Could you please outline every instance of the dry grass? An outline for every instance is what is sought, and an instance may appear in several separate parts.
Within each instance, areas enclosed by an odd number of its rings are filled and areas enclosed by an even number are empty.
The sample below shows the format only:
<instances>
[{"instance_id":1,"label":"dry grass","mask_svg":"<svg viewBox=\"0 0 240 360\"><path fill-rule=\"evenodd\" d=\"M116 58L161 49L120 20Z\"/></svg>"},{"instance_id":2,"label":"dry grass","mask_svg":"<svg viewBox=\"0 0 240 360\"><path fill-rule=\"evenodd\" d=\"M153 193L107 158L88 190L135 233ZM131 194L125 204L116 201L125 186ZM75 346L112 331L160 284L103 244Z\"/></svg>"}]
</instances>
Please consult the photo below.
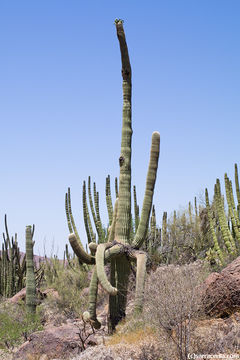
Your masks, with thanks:
<instances>
[{"instance_id":1,"label":"dry grass","mask_svg":"<svg viewBox=\"0 0 240 360\"><path fill-rule=\"evenodd\" d=\"M126 344L134 344L139 343L146 339L146 336L149 340L151 338L155 339L156 337L156 333L153 329L149 327L144 327L146 328L141 328L137 330L125 333L122 333L122 332L114 334L111 338L107 340L106 345Z\"/></svg>"}]
</instances>

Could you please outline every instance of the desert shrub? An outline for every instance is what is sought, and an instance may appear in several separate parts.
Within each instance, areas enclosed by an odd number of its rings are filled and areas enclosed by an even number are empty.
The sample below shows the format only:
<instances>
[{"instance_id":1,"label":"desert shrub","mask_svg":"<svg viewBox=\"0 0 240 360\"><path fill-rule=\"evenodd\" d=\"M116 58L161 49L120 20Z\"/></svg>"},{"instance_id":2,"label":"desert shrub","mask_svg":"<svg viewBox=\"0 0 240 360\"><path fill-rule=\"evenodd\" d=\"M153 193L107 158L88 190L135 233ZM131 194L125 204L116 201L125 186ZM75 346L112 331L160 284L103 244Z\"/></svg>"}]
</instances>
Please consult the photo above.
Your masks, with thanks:
<instances>
[{"instance_id":1,"label":"desert shrub","mask_svg":"<svg viewBox=\"0 0 240 360\"><path fill-rule=\"evenodd\" d=\"M146 295L144 313L144 319L147 324L150 324L160 330L164 330L165 334L171 339L178 353L179 359L187 359L189 348L191 333L191 323L192 319L200 314L200 297L197 290L199 286L207 275L208 271L200 261L188 265L178 266L171 265L160 267L149 275L146 286Z\"/></svg>"},{"instance_id":2,"label":"desert shrub","mask_svg":"<svg viewBox=\"0 0 240 360\"><path fill-rule=\"evenodd\" d=\"M79 316L82 312L87 300L85 296L83 296L81 292L83 288L88 286L88 274L87 269L79 265L73 268L68 266L63 266L63 262L57 259L52 259L52 262L48 263L45 270L45 287L54 288L58 292L58 296L49 299L49 304L53 307L57 306L57 309L65 313L66 316L73 317Z\"/></svg>"},{"instance_id":3,"label":"desert shrub","mask_svg":"<svg viewBox=\"0 0 240 360\"><path fill-rule=\"evenodd\" d=\"M38 307L36 314L29 314L25 312L24 306L19 305L15 306L8 304L2 304L0 311L0 348L12 348L16 345L24 341L26 341L29 335L34 332L42 329L41 320L41 315L39 312Z\"/></svg>"}]
</instances>

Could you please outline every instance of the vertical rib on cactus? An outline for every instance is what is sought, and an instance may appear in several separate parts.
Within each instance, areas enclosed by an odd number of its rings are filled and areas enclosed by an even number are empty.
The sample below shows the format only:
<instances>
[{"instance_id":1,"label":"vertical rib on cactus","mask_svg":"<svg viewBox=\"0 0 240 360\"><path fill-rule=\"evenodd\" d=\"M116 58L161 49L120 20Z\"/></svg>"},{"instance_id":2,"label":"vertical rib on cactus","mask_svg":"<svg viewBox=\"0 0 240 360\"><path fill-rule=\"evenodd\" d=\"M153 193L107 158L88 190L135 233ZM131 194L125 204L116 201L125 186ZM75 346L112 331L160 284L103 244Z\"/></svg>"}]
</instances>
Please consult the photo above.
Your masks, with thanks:
<instances>
[{"instance_id":1,"label":"vertical rib on cactus","mask_svg":"<svg viewBox=\"0 0 240 360\"><path fill-rule=\"evenodd\" d=\"M140 219L139 216L139 207L137 203L137 196L136 191L136 187L134 184L133 188L134 198L134 205L135 221L135 234L137 231Z\"/></svg>"},{"instance_id":2,"label":"vertical rib on cactus","mask_svg":"<svg viewBox=\"0 0 240 360\"><path fill-rule=\"evenodd\" d=\"M115 195L117 199L119 197L118 192L118 179L119 178L115 177Z\"/></svg>"},{"instance_id":3,"label":"vertical rib on cactus","mask_svg":"<svg viewBox=\"0 0 240 360\"><path fill-rule=\"evenodd\" d=\"M28 312L31 313L35 313L36 309L36 287L34 271L33 254L33 248L32 231L32 227L27 225L26 230L26 270L27 268L26 275L26 307Z\"/></svg>"},{"instance_id":4,"label":"vertical rib on cactus","mask_svg":"<svg viewBox=\"0 0 240 360\"><path fill-rule=\"evenodd\" d=\"M108 242L110 242L114 241L115 235L115 231L116 223L118 208L118 198L117 198L114 205L113 218L111 226L109 227L109 231Z\"/></svg>"}]
</instances>

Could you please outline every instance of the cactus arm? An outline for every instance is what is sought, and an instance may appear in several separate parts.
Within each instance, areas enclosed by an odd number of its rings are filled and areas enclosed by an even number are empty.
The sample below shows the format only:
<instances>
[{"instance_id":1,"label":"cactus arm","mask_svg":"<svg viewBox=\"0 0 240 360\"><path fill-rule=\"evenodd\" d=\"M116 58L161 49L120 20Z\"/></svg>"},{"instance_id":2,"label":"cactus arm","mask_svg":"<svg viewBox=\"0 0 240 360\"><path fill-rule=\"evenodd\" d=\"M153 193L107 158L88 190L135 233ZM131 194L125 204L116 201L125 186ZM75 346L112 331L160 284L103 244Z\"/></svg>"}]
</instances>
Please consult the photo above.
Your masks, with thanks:
<instances>
[{"instance_id":1,"label":"cactus arm","mask_svg":"<svg viewBox=\"0 0 240 360\"><path fill-rule=\"evenodd\" d=\"M148 227L149 220L152 203L153 196L158 164L160 144L160 135L158 132L154 132L152 136L152 142L151 146L150 159L148 171L144 198L140 221L138 227L137 233L136 234L132 245L135 249L139 249L143 243L145 239Z\"/></svg>"},{"instance_id":2,"label":"cactus arm","mask_svg":"<svg viewBox=\"0 0 240 360\"><path fill-rule=\"evenodd\" d=\"M34 270L33 255L33 246L32 235L31 226L27 226L26 229L26 270L27 268L26 277L26 303L27 311L30 313L35 313L36 309L36 287Z\"/></svg>"},{"instance_id":3,"label":"cactus arm","mask_svg":"<svg viewBox=\"0 0 240 360\"><path fill-rule=\"evenodd\" d=\"M71 233L73 233L73 229L71 223L70 214L69 216L68 201L68 193L66 193L65 196L65 209L67 220L67 222L70 234Z\"/></svg>"},{"instance_id":4,"label":"cactus arm","mask_svg":"<svg viewBox=\"0 0 240 360\"><path fill-rule=\"evenodd\" d=\"M105 253L105 262L107 262L112 259L118 257L122 255L123 251L122 246L121 248L120 244L116 244L118 245L115 245L109 248L106 248Z\"/></svg>"},{"instance_id":5,"label":"cactus arm","mask_svg":"<svg viewBox=\"0 0 240 360\"><path fill-rule=\"evenodd\" d=\"M99 230L98 225L97 218L94 207L92 198L91 187L91 178L89 175L88 180L88 194L90 207L92 215L94 222L98 235L99 237ZM95 190L95 186L94 189ZM95 191L94 192L95 195Z\"/></svg>"},{"instance_id":6,"label":"cactus arm","mask_svg":"<svg viewBox=\"0 0 240 360\"><path fill-rule=\"evenodd\" d=\"M116 295L117 293L117 289L111 285L107 278L104 267L104 256L106 247L109 246L109 243L105 243L103 244L99 244L97 248L96 255L96 266L98 279L104 289L111 295Z\"/></svg>"},{"instance_id":7,"label":"cactus arm","mask_svg":"<svg viewBox=\"0 0 240 360\"><path fill-rule=\"evenodd\" d=\"M141 312L143 307L144 297L144 290L146 274L146 267L147 257L146 253L140 252L136 252L135 255L137 262L136 281L135 301L134 307L134 311L137 312Z\"/></svg>"},{"instance_id":8,"label":"cactus arm","mask_svg":"<svg viewBox=\"0 0 240 360\"><path fill-rule=\"evenodd\" d=\"M107 208L109 220L109 225L111 225L113 217L113 209L111 193L110 180L110 175L108 175L106 179L106 184L105 188L106 198Z\"/></svg>"},{"instance_id":9,"label":"cactus arm","mask_svg":"<svg viewBox=\"0 0 240 360\"><path fill-rule=\"evenodd\" d=\"M192 210L192 206L190 200L188 206L189 219L190 225L193 226Z\"/></svg>"},{"instance_id":10,"label":"cactus arm","mask_svg":"<svg viewBox=\"0 0 240 360\"><path fill-rule=\"evenodd\" d=\"M77 239L76 234L72 233L69 236L69 241L74 252L77 256L81 262L88 264L94 264L95 262L95 258L88 254L79 243Z\"/></svg>"},{"instance_id":11,"label":"cactus arm","mask_svg":"<svg viewBox=\"0 0 240 360\"><path fill-rule=\"evenodd\" d=\"M132 139L131 110L131 94L132 90L131 75L131 68L128 51L125 35L123 27L123 23L120 19L115 21L118 40L119 40L120 49L122 66L123 90L123 100L122 123L121 153L119 160L120 167L119 188L119 196L118 213L116 225L116 241L127 244L129 240L131 221L131 143Z\"/></svg>"},{"instance_id":12,"label":"cactus arm","mask_svg":"<svg viewBox=\"0 0 240 360\"><path fill-rule=\"evenodd\" d=\"M90 217L89 214L87 202L86 193L86 184L84 180L83 187L83 208L84 220L85 228L87 235L88 240L88 244L92 242L96 242L96 237L93 231L93 230Z\"/></svg>"},{"instance_id":13,"label":"cactus arm","mask_svg":"<svg viewBox=\"0 0 240 360\"><path fill-rule=\"evenodd\" d=\"M104 234L103 227L101 221L99 207L99 194L96 189L96 184L94 181L93 185L94 197L94 202L96 214L96 218L95 216L96 221L95 225L97 230L98 236L98 243L104 242Z\"/></svg>"},{"instance_id":14,"label":"cactus arm","mask_svg":"<svg viewBox=\"0 0 240 360\"><path fill-rule=\"evenodd\" d=\"M75 233L77 241L78 241L80 247L81 246L83 249L83 246L75 224L74 218L72 214L71 203L71 199L70 188L68 188L68 191L66 195L66 212L68 223L68 225L70 233Z\"/></svg>"},{"instance_id":15,"label":"cactus arm","mask_svg":"<svg viewBox=\"0 0 240 360\"><path fill-rule=\"evenodd\" d=\"M96 311L97 298L98 288L98 280L96 266L94 266L90 284L89 291L89 302L88 311L84 312L83 315L83 320L86 321L90 321L94 328L98 329L101 327L101 323L97 320Z\"/></svg>"}]
</instances>

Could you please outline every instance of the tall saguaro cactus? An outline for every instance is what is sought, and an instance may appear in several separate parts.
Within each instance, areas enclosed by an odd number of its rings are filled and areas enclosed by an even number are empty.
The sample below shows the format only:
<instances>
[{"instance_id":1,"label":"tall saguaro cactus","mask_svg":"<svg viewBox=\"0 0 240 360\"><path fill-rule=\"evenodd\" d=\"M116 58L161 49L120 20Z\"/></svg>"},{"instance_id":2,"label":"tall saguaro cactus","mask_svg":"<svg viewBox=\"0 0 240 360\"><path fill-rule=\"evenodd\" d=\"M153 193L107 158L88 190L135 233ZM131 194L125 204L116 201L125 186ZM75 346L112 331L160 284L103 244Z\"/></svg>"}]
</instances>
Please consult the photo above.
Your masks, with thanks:
<instances>
[{"instance_id":1,"label":"tall saguaro cactus","mask_svg":"<svg viewBox=\"0 0 240 360\"><path fill-rule=\"evenodd\" d=\"M34 270L33 253L33 246L34 244L32 239L33 237L34 229L34 225L33 228L33 232L31 226L26 226L26 307L28 312L34 314L36 310L36 286Z\"/></svg>"},{"instance_id":2,"label":"tall saguaro cactus","mask_svg":"<svg viewBox=\"0 0 240 360\"><path fill-rule=\"evenodd\" d=\"M146 272L146 267L147 253L140 249L146 240L156 178L158 163L160 143L160 135L157 131L153 133L151 146L150 159L147 176L145 192L141 215L138 220L138 225L135 233L133 239L131 239L132 220L131 205L131 162L132 134L131 95L132 91L131 74L131 68L127 45L122 20L116 18L115 23L120 47L122 67L123 94L122 132L121 147L121 151L119 159L120 170L119 183L119 189L115 192L118 196L115 203L113 212L109 201L108 205L108 209L111 215L110 228L109 226L106 242L98 241L98 245L95 240L89 243L91 254L86 253L75 228L71 224L71 216L70 191L66 196L66 210L69 228L70 232L69 241L80 262L94 265L90 286L88 311L83 314L84 319L90 321L95 328L99 328L101 325L97 319L96 312L96 307L98 287L99 282L109 295L109 321L110 329L114 330L115 326L125 315L128 281L131 262L135 262L137 271L136 280L135 312L142 311L144 292L144 284ZM109 280L105 272L104 266L108 261L110 265L111 272ZM110 197L109 184L106 194Z\"/></svg>"}]
</instances>

